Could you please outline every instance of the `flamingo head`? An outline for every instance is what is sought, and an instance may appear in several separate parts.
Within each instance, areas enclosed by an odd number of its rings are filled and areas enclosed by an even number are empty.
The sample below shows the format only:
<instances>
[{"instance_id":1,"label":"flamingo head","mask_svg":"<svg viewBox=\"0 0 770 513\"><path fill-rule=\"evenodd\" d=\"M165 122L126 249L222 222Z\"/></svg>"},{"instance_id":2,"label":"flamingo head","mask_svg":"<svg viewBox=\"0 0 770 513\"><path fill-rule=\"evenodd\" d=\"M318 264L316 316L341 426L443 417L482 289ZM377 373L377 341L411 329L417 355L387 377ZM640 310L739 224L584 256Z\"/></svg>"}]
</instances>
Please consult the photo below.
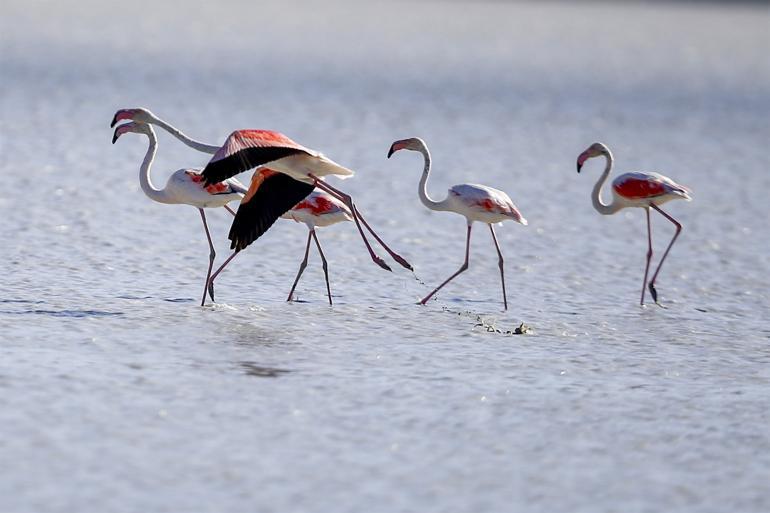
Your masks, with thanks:
<instances>
[{"instance_id":1,"label":"flamingo head","mask_svg":"<svg viewBox=\"0 0 770 513\"><path fill-rule=\"evenodd\" d=\"M130 109L121 109L116 112L110 126L113 127L120 121L127 120L144 123L151 123L157 119L153 113L147 109L141 108L132 108Z\"/></svg>"},{"instance_id":2,"label":"flamingo head","mask_svg":"<svg viewBox=\"0 0 770 513\"><path fill-rule=\"evenodd\" d=\"M392 143L387 156L389 158L397 151L404 149L421 152L426 151L427 147L423 140L419 138L410 138L408 139L398 140Z\"/></svg>"},{"instance_id":3,"label":"flamingo head","mask_svg":"<svg viewBox=\"0 0 770 513\"><path fill-rule=\"evenodd\" d=\"M118 126L115 130L113 136L112 143L114 144L120 136L126 133L132 132L137 133L143 133L149 135L152 130L151 126L147 124L143 123L133 122L129 122Z\"/></svg>"},{"instance_id":4,"label":"flamingo head","mask_svg":"<svg viewBox=\"0 0 770 513\"><path fill-rule=\"evenodd\" d=\"M582 167L587 160L591 158L603 155L609 155L609 150L603 143L597 142L594 143L578 156L577 163L577 172L579 173Z\"/></svg>"}]
</instances>

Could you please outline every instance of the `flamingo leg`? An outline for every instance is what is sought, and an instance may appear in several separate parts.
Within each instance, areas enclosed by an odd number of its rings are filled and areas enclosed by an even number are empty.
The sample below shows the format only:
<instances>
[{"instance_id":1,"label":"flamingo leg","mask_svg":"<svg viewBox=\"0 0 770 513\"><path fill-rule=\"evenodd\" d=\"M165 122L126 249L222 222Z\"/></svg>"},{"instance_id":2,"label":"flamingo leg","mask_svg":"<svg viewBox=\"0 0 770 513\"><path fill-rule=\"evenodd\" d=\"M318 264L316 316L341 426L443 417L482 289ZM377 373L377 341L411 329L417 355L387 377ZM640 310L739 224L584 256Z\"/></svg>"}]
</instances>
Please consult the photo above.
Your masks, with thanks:
<instances>
[{"instance_id":1,"label":"flamingo leg","mask_svg":"<svg viewBox=\"0 0 770 513\"><path fill-rule=\"evenodd\" d=\"M207 224L206 216L203 209L199 207L198 211L199 210L210 249L209 262L206 278L204 286L203 294L200 306L204 306L205 302L206 293L209 282L214 261L216 254L210 234Z\"/></svg>"},{"instance_id":2,"label":"flamingo leg","mask_svg":"<svg viewBox=\"0 0 770 513\"><path fill-rule=\"evenodd\" d=\"M315 186L325 191L346 204L351 211L358 230L373 261L382 268L389 271L392 271L390 267L375 253L365 235L362 228L351 197L347 194L341 193L316 177L311 174L308 175L315 180Z\"/></svg>"},{"instance_id":3,"label":"flamingo leg","mask_svg":"<svg viewBox=\"0 0 770 513\"><path fill-rule=\"evenodd\" d=\"M230 262L241 250L236 250L230 255L216 271L212 274L208 280L208 292L213 302L214 300L214 288L213 284L215 279Z\"/></svg>"},{"instance_id":4,"label":"flamingo leg","mask_svg":"<svg viewBox=\"0 0 770 513\"><path fill-rule=\"evenodd\" d=\"M644 298L647 282L648 273L653 252L651 236L651 226L649 209L647 207L645 210L647 219L648 237L648 251L646 255L646 264L643 283L641 294L640 305L644 306Z\"/></svg>"},{"instance_id":5,"label":"flamingo leg","mask_svg":"<svg viewBox=\"0 0 770 513\"><path fill-rule=\"evenodd\" d=\"M403 267L411 271L414 270L410 263L405 259L390 248L385 243L371 227L365 219L360 213L360 212L354 204L353 208L357 217L358 217L366 228L383 248L390 254L393 259Z\"/></svg>"},{"instance_id":6,"label":"flamingo leg","mask_svg":"<svg viewBox=\"0 0 770 513\"><path fill-rule=\"evenodd\" d=\"M332 300L330 289L329 279L328 274L328 265L316 234L314 228L311 233L319 251L320 256L322 260L322 265L325 277L329 302L330 305L333 305Z\"/></svg>"},{"instance_id":7,"label":"flamingo leg","mask_svg":"<svg viewBox=\"0 0 770 513\"><path fill-rule=\"evenodd\" d=\"M224 208L235 217L236 213L232 208L227 205L224 205Z\"/></svg>"},{"instance_id":8,"label":"flamingo leg","mask_svg":"<svg viewBox=\"0 0 770 513\"><path fill-rule=\"evenodd\" d=\"M325 185L339 196L345 197L349 198L349 207L353 211L355 216L359 219L364 226L384 249L390 254L393 259L403 267L413 272L413 268L409 262L390 248L371 227L361 214L357 207L352 202L352 198L341 191L329 185L324 182Z\"/></svg>"},{"instance_id":9,"label":"flamingo leg","mask_svg":"<svg viewBox=\"0 0 770 513\"><path fill-rule=\"evenodd\" d=\"M681 224L676 220L657 206L653 204L649 205L660 213L675 225L676 231L662 257L660 262L649 283L649 289L655 303L659 305L657 298L657 292L654 286L655 281L668 253L681 232L682 228Z\"/></svg>"},{"instance_id":10,"label":"flamingo leg","mask_svg":"<svg viewBox=\"0 0 770 513\"><path fill-rule=\"evenodd\" d=\"M309 230L304 258L300 265L299 270L297 274L294 282L287 299L287 302L291 301L294 291L299 280L307 265L312 234L313 234L313 229Z\"/></svg>"},{"instance_id":11,"label":"flamingo leg","mask_svg":"<svg viewBox=\"0 0 770 513\"><path fill-rule=\"evenodd\" d=\"M499 259L498 264L500 270L502 287L503 296L504 302L504 309L507 310L507 302L505 286L504 271L504 259L493 228L492 224L488 224L498 255Z\"/></svg>"},{"instance_id":12,"label":"flamingo leg","mask_svg":"<svg viewBox=\"0 0 770 513\"><path fill-rule=\"evenodd\" d=\"M471 224L468 225L465 256L465 260L461 267L452 275L448 278L440 285L424 298L420 302L420 304L425 305L428 300L448 283L457 276L463 272L468 269L469 259L469 252L471 232Z\"/></svg>"}]
</instances>

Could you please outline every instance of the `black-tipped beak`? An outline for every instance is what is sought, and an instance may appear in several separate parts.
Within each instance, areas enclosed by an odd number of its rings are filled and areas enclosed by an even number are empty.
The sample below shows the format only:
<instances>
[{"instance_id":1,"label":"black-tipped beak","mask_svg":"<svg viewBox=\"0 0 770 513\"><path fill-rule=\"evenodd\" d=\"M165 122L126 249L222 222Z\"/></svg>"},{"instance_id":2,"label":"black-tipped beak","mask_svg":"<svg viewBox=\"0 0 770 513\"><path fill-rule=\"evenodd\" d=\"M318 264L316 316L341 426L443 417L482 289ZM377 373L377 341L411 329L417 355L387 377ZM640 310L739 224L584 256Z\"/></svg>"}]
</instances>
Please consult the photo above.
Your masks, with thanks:
<instances>
[{"instance_id":1,"label":"black-tipped beak","mask_svg":"<svg viewBox=\"0 0 770 513\"><path fill-rule=\"evenodd\" d=\"M111 128L114 127L117 122L118 122L117 113L113 116L113 117L112 121L110 125Z\"/></svg>"},{"instance_id":2,"label":"black-tipped beak","mask_svg":"<svg viewBox=\"0 0 770 513\"><path fill-rule=\"evenodd\" d=\"M579 174L581 170L586 160L587 160L592 156L587 152L589 151L585 151L578 156L577 161L577 171Z\"/></svg>"},{"instance_id":3,"label":"black-tipped beak","mask_svg":"<svg viewBox=\"0 0 770 513\"><path fill-rule=\"evenodd\" d=\"M118 135L117 129L116 129L113 135L112 142L112 144L115 144L119 136Z\"/></svg>"},{"instance_id":4,"label":"black-tipped beak","mask_svg":"<svg viewBox=\"0 0 770 513\"><path fill-rule=\"evenodd\" d=\"M392 145L389 150L387 156L388 160L390 158L395 151L394 146Z\"/></svg>"}]
</instances>

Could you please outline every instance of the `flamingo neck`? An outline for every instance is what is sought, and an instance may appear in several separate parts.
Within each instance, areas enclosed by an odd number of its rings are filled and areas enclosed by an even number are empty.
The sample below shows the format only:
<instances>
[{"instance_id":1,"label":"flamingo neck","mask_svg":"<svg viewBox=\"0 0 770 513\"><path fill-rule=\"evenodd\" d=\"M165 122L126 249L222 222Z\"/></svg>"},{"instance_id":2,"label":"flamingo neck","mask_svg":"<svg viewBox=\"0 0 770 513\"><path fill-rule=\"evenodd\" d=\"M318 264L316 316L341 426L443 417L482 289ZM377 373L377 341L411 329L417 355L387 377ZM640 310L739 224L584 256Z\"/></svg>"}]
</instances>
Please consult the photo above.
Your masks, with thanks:
<instances>
[{"instance_id":1,"label":"flamingo neck","mask_svg":"<svg viewBox=\"0 0 770 513\"><path fill-rule=\"evenodd\" d=\"M172 125L159 118L154 118L151 122L165 130L189 147L204 153L214 154L221 148L218 146L209 145L191 138Z\"/></svg>"},{"instance_id":2,"label":"flamingo neck","mask_svg":"<svg viewBox=\"0 0 770 513\"><path fill-rule=\"evenodd\" d=\"M602 215L609 215L613 214L619 210L620 206L613 202L609 204L604 203L601 198L601 190L611 171L613 166L613 158L608 149L605 155L606 161L605 169L593 189L592 196L593 207Z\"/></svg>"},{"instance_id":3,"label":"flamingo neck","mask_svg":"<svg viewBox=\"0 0 770 513\"><path fill-rule=\"evenodd\" d=\"M141 189L148 197L154 201L162 203L172 203L165 190L157 189L153 184L150 177L150 171L157 149L157 138L155 133L151 126L147 125L148 132L149 146L141 166L139 177Z\"/></svg>"},{"instance_id":4,"label":"flamingo neck","mask_svg":"<svg viewBox=\"0 0 770 513\"><path fill-rule=\"evenodd\" d=\"M424 158L424 168L422 176L419 183L418 192L421 202L428 208L432 210L441 211L446 210L444 203L435 201L428 196L427 189L427 183L431 167L431 159L429 151L426 146L419 149Z\"/></svg>"}]
</instances>

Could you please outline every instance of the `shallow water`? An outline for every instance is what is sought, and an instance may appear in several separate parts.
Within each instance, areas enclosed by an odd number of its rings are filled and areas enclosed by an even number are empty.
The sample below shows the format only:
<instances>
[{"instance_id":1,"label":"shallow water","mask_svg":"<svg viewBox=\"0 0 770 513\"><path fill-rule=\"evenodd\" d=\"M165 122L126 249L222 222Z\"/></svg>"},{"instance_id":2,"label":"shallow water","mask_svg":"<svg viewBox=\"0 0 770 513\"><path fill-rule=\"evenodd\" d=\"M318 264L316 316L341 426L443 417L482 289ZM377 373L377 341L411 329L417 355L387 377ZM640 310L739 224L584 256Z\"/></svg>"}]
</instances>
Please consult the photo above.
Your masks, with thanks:
<instances>
[{"instance_id":1,"label":"shallow water","mask_svg":"<svg viewBox=\"0 0 770 513\"><path fill-rule=\"evenodd\" d=\"M2 7L1 167L7 185L0 199L3 290L0 296L0 329L4 335L0 374L0 497L2 511L668 511L768 511L770 468L770 323L770 237L766 228L769 176L770 15L764 6L519 3L263 3L193 4L184 12L146 2L11 3ZM356 179L336 183L354 195L370 221L417 269L387 273L372 265L351 223L318 230L329 263L335 307L326 304L320 263L314 253L298 289L301 302L284 302L302 256L306 231L284 220L248 249L217 282L217 305L198 307L207 257L206 242L194 208L153 204L140 192L136 175L147 141L127 134L113 148L108 124L117 107L146 106L202 141L221 141L232 128L272 127L358 171ZM577 176L574 159L595 139L612 147L619 171L661 171L694 190L694 202L672 202L665 208L685 226L657 283L665 308L637 306L646 249L644 213L632 210L604 218L592 209L589 196L602 165L593 161ZM424 137L433 152L432 196L461 181L484 183L508 191L531 225L508 224L496 229L505 255L510 310L502 312L496 254L487 230L475 225L470 269L425 308L413 303L461 264L465 229L459 216L426 211L415 196L422 160L406 151L385 159L391 141L410 136ZM181 167L204 165L206 158L161 133L155 182ZM227 254L228 213L209 212L220 260ZM674 231L659 215L652 228L658 256ZM523 321L534 330L526 336L506 335Z\"/></svg>"}]
</instances>

